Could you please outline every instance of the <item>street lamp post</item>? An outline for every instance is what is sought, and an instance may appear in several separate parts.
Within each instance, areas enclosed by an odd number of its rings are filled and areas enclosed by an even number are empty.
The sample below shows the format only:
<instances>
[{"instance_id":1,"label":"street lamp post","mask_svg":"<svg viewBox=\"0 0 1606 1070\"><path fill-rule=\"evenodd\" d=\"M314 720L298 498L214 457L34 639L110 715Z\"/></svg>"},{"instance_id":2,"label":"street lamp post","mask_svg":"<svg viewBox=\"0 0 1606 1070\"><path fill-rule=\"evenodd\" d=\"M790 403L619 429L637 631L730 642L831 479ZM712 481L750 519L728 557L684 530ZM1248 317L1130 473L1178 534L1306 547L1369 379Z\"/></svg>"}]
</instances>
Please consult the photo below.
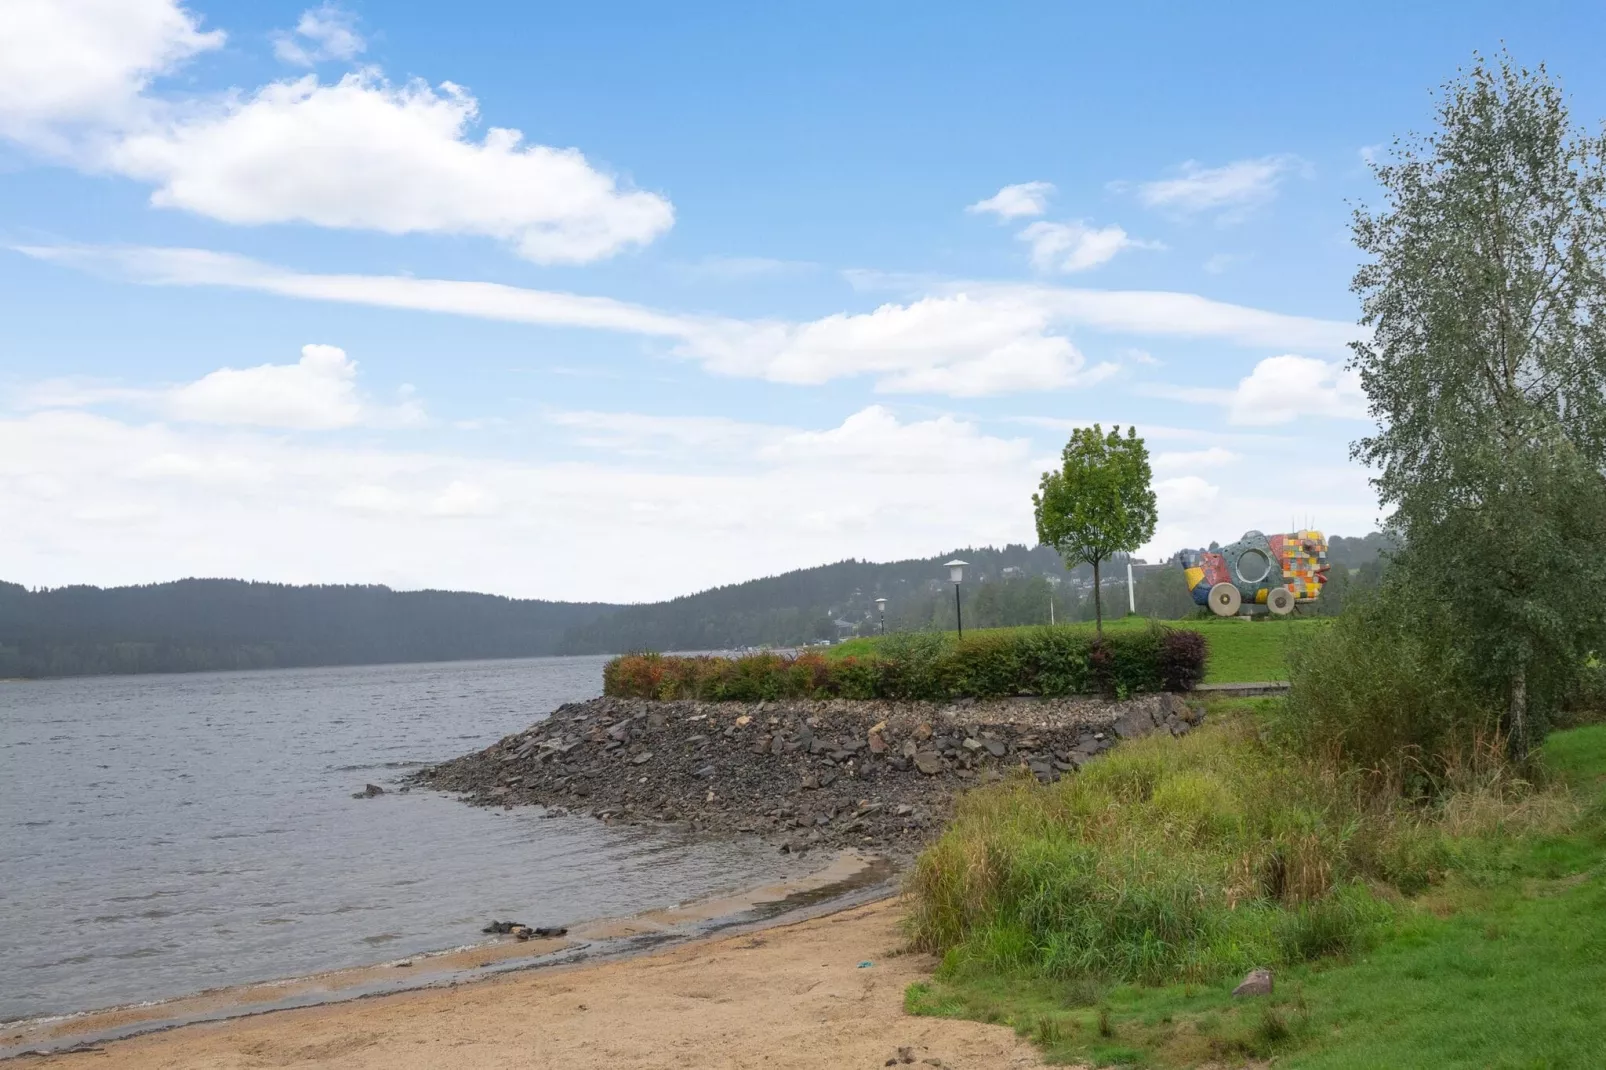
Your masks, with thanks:
<instances>
[{"instance_id":1,"label":"street lamp post","mask_svg":"<svg viewBox=\"0 0 1606 1070\"><path fill-rule=\"evenodd\" d=\"M950 580L954 585L956 604L956 621L959 640L963 638L962 613L960 591L963 575L963 568L969 564L956 558L945 565L950 570Z\"/></svg>"},{"instance_id":2,"label":"street lamp post","mask_svg":"<svg viewBox=\"0 0 1606 1070\"><path fill-rule=\"evenodd\" d=\"M879 612L879 628L880 634L884 636L885 632L885 609L887 601L886 597L879 597L874 600Z\"/></svg>"}]
</instances>

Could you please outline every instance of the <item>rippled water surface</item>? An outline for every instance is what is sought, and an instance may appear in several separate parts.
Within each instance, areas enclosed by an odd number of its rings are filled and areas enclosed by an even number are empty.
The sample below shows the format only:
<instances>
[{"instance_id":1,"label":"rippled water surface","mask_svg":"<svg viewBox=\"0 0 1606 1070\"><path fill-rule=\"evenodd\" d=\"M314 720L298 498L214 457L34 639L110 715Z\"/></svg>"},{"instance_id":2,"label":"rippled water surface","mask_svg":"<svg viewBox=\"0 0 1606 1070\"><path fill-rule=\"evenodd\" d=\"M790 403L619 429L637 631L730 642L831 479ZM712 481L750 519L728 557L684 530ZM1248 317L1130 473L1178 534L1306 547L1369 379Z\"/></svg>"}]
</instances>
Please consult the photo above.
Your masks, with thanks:
<instances>
[{"instance_id":1,"label":"rippled water surface","mask_svg":"<svg viewBox=\"0 0 1606 1070\"><path fill-rule=\"evenodd\" d=\"M763 845L696 842L652 830L608 828L588 818L542 818L536 809L486 811L428 791L352 799L368 781L392 788L409 769L477 749L538 719L561 703L599 693L602 657L0 683L0 1021L169 997L198 990L388 959L482 940L478 929L493 916L549 925L632 912L750 883L778 872L782 863Z\"/></svg>"}]
</instances>

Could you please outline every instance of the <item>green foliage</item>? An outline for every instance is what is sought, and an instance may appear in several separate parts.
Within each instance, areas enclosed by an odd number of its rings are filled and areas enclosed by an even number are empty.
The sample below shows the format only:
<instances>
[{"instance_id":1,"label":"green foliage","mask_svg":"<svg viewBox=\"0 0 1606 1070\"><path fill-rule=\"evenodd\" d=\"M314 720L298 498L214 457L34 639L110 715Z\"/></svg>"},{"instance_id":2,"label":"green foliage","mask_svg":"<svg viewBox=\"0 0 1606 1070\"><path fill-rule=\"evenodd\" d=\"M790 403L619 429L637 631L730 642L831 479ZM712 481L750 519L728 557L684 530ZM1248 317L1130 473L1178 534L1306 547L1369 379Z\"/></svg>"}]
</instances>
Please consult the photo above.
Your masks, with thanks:
<instances>
[{"instance_id":1,"label":"green foliage","mask_svg":"<svg viewBox=\"0 0 1606 1070\"><path fill-rule=\"evenodd\" d=\"M1259 965L1285 964L1355 948L1391 911L1360 882L1386 873L1382 847L1406 818L1398 809L1366 807L1358 785L1268 749L1242 720L1194 732L1180 741L1156 737L1128 744L1050 788L1023 781L972 792L961 799L949 830L920 857L911 879L911 934L917 946L942 954L947 977L978 969L1152 984L1211 981Z\"/></svg>"},{"instance_id":2,"label":"green foliage","mask_svg":"<svg viewBox=\"0 0 1606 1070\"><path fill-rule=\"evenodd\" d=\"M1440 791L1451 774L1483 758L1500 737L1500 707L1470 683L1444 633L1449 624L1431 630L1423 627L1423 611L1406 607L1386 592L1360 601L1326 627L1309 632L1288 650L1290 693L1273 720L1280 737L1302 753L1360 770L1413 796Z\"/></svg>"},{"instance_id":3,"label":"green foliage","mask_svg":"<svg viewBox=\"0 0 1606 1070\"><path fill-rule=\"evenodd\" d=\"M1076 627L1011 629L968 634L962 641L940 633L909 633L886 637L866 655L828 658L812 652L790 657L764 653L735 658L704 656L670 657L654 654L627 655L611 660L604 669L604 694L620 697L738 701L825 697L941 700L956 697L1006 697L1018 695L1126 694L1190 688L1203 677L1208 651L1202 637L1155 625L1100 638Z\"/></svg>"},{"instance_id":4,"label":"green foliage","mask_svg":"<svg viewBox=\"0 0 1606 1070\"><path fill-rule=\"evenodd\" d=\"M1391 159L1374 167L1387 201L1379 213L1356 212L1355 241L1372 258L1354 278L1372 338L1354 344L1354 362L1381 430L1356 444L1355 455L1380 470L1375 485L1404 546L1392 569L1393 595L1409 606L1429 606L1461 674L1501 704L1512 749L1519 755L1543 734L1544 721L1587 653L1606 643L1606 605L1597 595L1606 581L1606 395L1606 142L1573 128L1560 91L1545 72L1520 69L1504 54L1495 66L1482 60L1444 91L1434 135L1397 141Z\"/></svg>"},{"instance_id":5,"label":"green foliage","mask_svg":"<svg viewBox=\"0 0 1606 1070\"><path fill-rule=\"evenodd\" d=\"M1286 658L1291 644L1330 625L1329 621L1295 617L1286 618L1228 619L1206 617L1165 623L1165 627L1177 632L1192 632L1203 636L1209 645L1204 683L1228 683L1274 681L1287 679ZM890 635L883 639L871 637L850 640L825 649L827 658L872 656L884 642L904 642L903 637ZM1106 637L1146 630L1155 622L1135 617L1105 622ZM1088 625L1070 626L1090 636L1094 634ZM979 638L989 633L967 629L966 636Z\"/></svg>"},{"instance_id":6,"label":"green foliage","mask_svg":"<svg viewBox=\"0 0 1606 1070\"><path fill-rule=\"evenodd\" d=\"M1606 1019L1595 996L1606 976L1606 726L1554 734L1540 755L1550 787L1540 790L1497 777L1469 780L1429 804L1407 804L1335 766L1289 755L1242 718L1214 719L1181 741L1149 740L1123 747L1076 777L1052 786L1014 783L969 794L944 839L922 857L910 887L911 932L944 955L937 977L906 990L908 1012L1006 1023L1042 1046L1051 1063L1188 1067L1275 1058L1278 1066L1352 1068L1383 1066L1593 1066ZM1270 998L1240 1001L1228 995L1242 968L1274 965L1277 991Z\"/></svg>"},{"instance_id":7,"label":"green foliage","mask_svg":"<svg viewBox=\"0 0 1606 1070\"><path fill-rule=\"evenodd\" d=\"M1089 563L1094 569L1095 621L1103 630L1099 565L1118 552L1133 552L1153 535L1158 516L1147 449L1132 427L1124 439L1116 426L1106 436L1098 425L1075 429L1062 452L1061 469L1044 473L1033 502L1039 541L1058 550L1069 565Z\"/></svg>"}]
</instances>

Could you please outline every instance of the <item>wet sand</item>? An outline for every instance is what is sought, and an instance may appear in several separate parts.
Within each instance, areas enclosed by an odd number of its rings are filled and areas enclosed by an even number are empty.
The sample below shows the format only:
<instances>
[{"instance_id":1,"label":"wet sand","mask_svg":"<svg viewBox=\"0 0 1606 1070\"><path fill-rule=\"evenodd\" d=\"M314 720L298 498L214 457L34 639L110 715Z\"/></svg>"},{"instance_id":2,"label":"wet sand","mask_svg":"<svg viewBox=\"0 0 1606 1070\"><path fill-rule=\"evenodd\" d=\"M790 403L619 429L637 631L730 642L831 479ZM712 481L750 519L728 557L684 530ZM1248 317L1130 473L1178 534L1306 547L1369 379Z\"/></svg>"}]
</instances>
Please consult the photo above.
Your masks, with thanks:
<instances>
[{"instance_id":1,"label":"wet sand","mask_svg":"<svg viewBox=\"0 0 1606 1070\"><path fill-rule=\"evenodd\" d=\"M885 900L807 921L691 943L620 961L519 972L475 982L192 1026L108 1043L97 1050L28 1059L15 1065L57 1068L106 1067L159 1070L296 1067L353 1070L553 1068L727 1068L761 1066L780 1070L883 1066L907 1046L917 1067L1020 1067L1043 1065L1035 1050L1006 1027L906 1016L901 1007L905 985L929 976L934 960L902 952L897 900Z\"/></svg>"},{"instance_id":2,"label":"wet sand","mask_svg":"<svg viewBox=\"0 0 1606 1070\"><path fill-rule=\"evenodd\" d=\"M0 1059L68 1050L167 1029L428 988L449 987L507 973L613 960L725 932L745 932L769 925L796 922L886 897L893 886L893 866L882 857L849 850L821 860L822 867L801 875L722 895L624 917L602 918L574 925L561 937L519 941L511 937L491 937L472 945L382 963L202 992L183 997L10 1024L0 1031Z\"/></svg>"}]
</instances>

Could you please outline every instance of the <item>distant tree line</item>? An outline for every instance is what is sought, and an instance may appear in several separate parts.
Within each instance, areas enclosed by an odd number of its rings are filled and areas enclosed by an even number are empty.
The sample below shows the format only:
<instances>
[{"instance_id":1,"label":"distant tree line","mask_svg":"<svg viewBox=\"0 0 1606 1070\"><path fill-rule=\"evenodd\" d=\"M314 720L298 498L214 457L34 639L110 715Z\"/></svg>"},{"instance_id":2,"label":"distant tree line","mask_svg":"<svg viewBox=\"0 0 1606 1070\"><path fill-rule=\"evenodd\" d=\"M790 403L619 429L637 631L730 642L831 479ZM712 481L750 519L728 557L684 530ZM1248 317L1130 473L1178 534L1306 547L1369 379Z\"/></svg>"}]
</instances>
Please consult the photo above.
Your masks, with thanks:
<instances>
[{"instance_id":1,"label":"distant tree line","mask_svg":"<svg viewBox=\"0 0 1606 1070\"><path fill-rule=\"evenodd\" d=\"M78 586L31 591L16 584L0 583L0 678L268 668L530 656L553 653L569 630L618 608L612 605L520 600L481 594L435 591L398 592L382 586L299 586L214 579L190 579L167 583L113 588Z\"/></svg>"},{"instance_id":2,"label":"distant tree line","mask_svg":"<svg viewBox=\"0 0 1606 1070\"><path fill-rule=\"evenodd\" d=\"M296 667L624 652L722 650L761 646L794 646L880 630L876 598L885 596L887 631L947 630L954 627L954 592L942 563L955 556L970 562L961 591L966 627L979 628L1093 620L1092 571L1086 564L1068 572L1054 549L1011 545L1001 548L964 548L927 558L885 563L850 560L713 589L665 602L635 605L554 602L445 591L398 592L382 586L295 586L207 578L109 589L81 586L35 590L0 582L0 678ZM1386 544L1375 536L1332 540L1333 578L1316 612L1336 611L1353 585L1366 582ZM1172 620L1197 612L1175 567L1150 565L1136 569L1135 600L1138 614ZM1104 565L1105 610L1126 611L1125 556L1117 554Z\"/></svg>"}]
</instances>

